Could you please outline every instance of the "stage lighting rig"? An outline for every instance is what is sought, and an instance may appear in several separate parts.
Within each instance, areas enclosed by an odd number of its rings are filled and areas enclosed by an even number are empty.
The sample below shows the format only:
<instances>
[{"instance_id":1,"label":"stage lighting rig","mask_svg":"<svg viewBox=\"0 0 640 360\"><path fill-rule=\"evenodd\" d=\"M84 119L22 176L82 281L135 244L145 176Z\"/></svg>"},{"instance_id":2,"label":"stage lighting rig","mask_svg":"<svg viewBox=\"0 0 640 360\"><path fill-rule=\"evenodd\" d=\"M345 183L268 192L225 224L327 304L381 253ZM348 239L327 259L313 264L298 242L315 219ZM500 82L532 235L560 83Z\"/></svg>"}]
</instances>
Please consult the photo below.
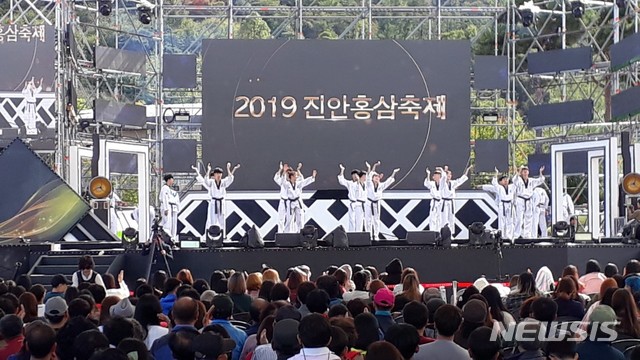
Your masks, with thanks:
<instances>
[{"instance_id":1,"label":"stage lighting rig","mask_svg":"<svg viewBox=\"0 0 640 360\"><path fill-rule=\"evenodd\" d=\"M520 14L522 21L523 26L528 27L532 25L535 20L535 16L533 12L529 9L520 9Z\"/></svg>"},{"instance_id":2,"label":"stage lighting rig","mask_svg":"<svg viewBox=\"0 0 640 360\"><path fill-rule=\"evenodd\" d=\"M100 14L104 16L108 16L111 14L112 10L112 1L110 0L98 0L98 10Z\"/></svg>"},{"instance_id":3,"label":"stage lighting rig","mask_svg":"<svg viewBox=\"0 0 640 360\"><path fill-rule=\"evenodd\" d=\"M127 250L134 250L136 249L139 242L139 236L138 231L133 228L129 227L128 226L123 232L121 236L122 244L126 251Z\"/></svg>"},{"instance_id":4,"label":"stage lighting rig","mask_svg":"<svg viewBox=\"0 0 640 360\"><path fill-rule=\"evenodd\" d=\"M581 19L585 11L585 6L583 5L585 4L580 1L572 1L571 4L571 11L575 19Z\"/></svg>"},{"instance_id":5,"label":"stage lighting rig","mask_svg":"<svg viewBox=\"0 0 640 360\"><path fill-rule=\"evenodd\" d=\"M134 0L137 3L136 7L138 12L138 18L141 23L146 25L150 24L154 15L154 11L156 6L147 0Z\"/></svg>"},{"instance_id":6,"label":"stage lighting rig","mask_svg":"<svg viewBox=\"0 0 640 360\"><path fill-rule=\"evenodd\" d=\"M206 232L206 244L209 249L215 248L219 248L223 246L223 240L224 236L223 232L219 226L213 225L208 228Z\"/></svg>"}]
</instances>

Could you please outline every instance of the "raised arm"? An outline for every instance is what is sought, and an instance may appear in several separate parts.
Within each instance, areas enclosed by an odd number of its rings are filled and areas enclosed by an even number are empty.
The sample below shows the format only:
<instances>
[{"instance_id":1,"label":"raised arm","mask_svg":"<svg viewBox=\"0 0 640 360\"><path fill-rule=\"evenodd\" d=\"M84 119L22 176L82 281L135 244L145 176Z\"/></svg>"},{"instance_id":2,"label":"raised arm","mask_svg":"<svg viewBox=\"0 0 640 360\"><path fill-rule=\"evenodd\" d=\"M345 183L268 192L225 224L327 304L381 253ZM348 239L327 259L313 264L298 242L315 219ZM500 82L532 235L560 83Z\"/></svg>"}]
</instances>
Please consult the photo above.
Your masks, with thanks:
<instances>
[{"instance_id":1,"label":"raised arm","mask_svg":"<svg viewBox=\"0 0 640 360\"><path fill-rule=\"evenodd\" d=\"M530 179L532 186L536 187L542 185L545 181L545 177L543 173L545 167L543 166L540 168L539 177Z\"/></svg>"},{"instance_id":2,"label":"raised arm","mask_svg":"<svg viewBox=\"0 0 640 360\"><path fill-rule=\"evenodd\" d=\"M395 182L395 174L401 170L399 168L395 168L392 173L381 185L383 189L385 189Z\"/></svg>"},{"instance_id":3,"label":"raised arm","mask_svg":"<svg viewBox=\"0 0 640 360\"><path fill-rule=\"evenodd\" d=\"M426 177L424 182L424 186L428 189L430 190L431 188L430 174L431 175L429 168L426 168Z\"/></svg>"},{"instance_id":4,"label":"raised arm","mask_svg":"<svg viewBox=\"0 0 640 360\"><path fill-rule=\"evenodd\" d=\"M343 186L348 188L349 187L349 183L348 182L344 177L344 171L345 169L343 165L341 164L339 165L340 171L338 175L338 180L339 184Z\"/></svg>"},{"instance_id":5,"label":"raised arm","mask_svg":"<svg viewBox=\"0 0 640 360\"><path fill-rule=\"evenodd\" d=\"M317 170L314 169L311 176L306 178L300 182L300 187L303 188L309 185L315 181L317 173Z\"/></svg>"},{"instance_id":6,"label":"raised arm","mask_svg":"<svg viewBox=\"0 0 640 360\"><path fill-rule=\"evenodd\" d=\"M241 165L239 163L232 168L231 169L231 164L229 161L227 164L227 171L230 177L233 177L234 174L237 169L240 168Z\"/></svg>"}]
</instances>

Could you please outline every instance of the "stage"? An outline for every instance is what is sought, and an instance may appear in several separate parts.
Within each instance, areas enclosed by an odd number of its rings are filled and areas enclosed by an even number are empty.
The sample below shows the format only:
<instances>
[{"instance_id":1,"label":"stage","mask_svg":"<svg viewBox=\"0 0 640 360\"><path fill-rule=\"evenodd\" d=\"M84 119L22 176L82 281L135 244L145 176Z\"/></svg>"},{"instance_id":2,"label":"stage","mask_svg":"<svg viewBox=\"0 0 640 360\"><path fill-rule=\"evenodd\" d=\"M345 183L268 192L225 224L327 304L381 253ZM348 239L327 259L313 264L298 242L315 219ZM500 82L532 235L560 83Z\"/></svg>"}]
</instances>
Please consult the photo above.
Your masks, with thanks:
<instances>
[{"instance_id":1,"label":"stage","mask_svg":"<svg viewBox=\"0 0 640 360\"><path fill-rule=\"evenodd\" d=\"M170 266L174 275L182 268L190 269L194 277L208 280L213 270L230 268L251 272L260 270L263 263L278 270L283 277L288 267L303 264L310 265L314 279L329 265L354 264L373 265L381 272L393 258L401 258L403 265L415 268L419 272L421 283L437 283L455 280L462 282L472 282L481 275L495 279L499 273L506 275L518 274L529 269L534 273L542 266L547 265L551 270L555 278L559 277L563 268L569 264L576 265L583 272L586 261L595 257L603 266L610 262L617 264L621 272L627 260L640 257L640 247L620 244L591 244L587 245L570 244L560 245L503 246L501 260L495 250L489 247L479 248L464 246L445 249L419 246L376 246L344 249L320 247L314 249L284 248L245 249L237 248L175 250ZM124 269L127 282L131 284L139 277L145 277L150 258L139 251L123 251L119 249L105 250L104 255L115 255L115 260L108 266L111 273ZM42 255L63 255L70 257L86 254L87 250L65 250L57 252L45 251L43 245L17 246L10 251L4 251L7 264L22 260L9 260L10 253L19 256L27 250L29 254L19 273L27 272ZM73 245L67 243L62 249ZM161 265L159 260L154 267Z\"/></svg>"}]
</instances>

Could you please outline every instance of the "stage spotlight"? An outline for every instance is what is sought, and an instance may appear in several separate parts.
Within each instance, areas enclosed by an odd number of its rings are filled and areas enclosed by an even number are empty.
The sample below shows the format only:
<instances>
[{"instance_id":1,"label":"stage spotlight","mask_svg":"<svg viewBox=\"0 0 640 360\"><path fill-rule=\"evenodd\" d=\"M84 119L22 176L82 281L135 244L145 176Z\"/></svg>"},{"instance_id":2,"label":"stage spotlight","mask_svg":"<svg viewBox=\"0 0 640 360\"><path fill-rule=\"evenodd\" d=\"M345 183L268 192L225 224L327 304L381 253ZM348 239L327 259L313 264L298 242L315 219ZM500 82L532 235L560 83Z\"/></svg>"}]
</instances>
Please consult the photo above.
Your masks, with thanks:
<instances>
[{"instance_id":1,"label":"stage spotlight","mask_svg":"<svg viewBox=\"0 0 640 360\"><path fill-rule=\"evenodd\" d=\"M125 249L126 250L134 250L136 249L139 242L139 240L138 231L130 227L127 227L123 232L121 236L122 245Z\"/></svg>"},{"instance_id":2,"label":"stage spotlight","mask_svg":"<svg viewBox=\"0 0 640 360\"><path fill-rule=\"evenodd\" d=\"M318 231L316 227L312 225L306 225L301 231L300 236L300 240L302 247L307 249L314 248L317 246L318 235Z\"/></svg>"},{"instance_id":3,"label":"stage spotlight","mask_svg":"<svg viewBox=\"0 0 640 360\"><path fill-rule=\"evenodd\" d=\"M552 226L552 237L558 242L565 242L570 240L571 236L570 225L565 221L560 221L558 222Z\"/></svg>"},{"instance_id":4,"label":"stage spotlight","mask_svg":"<svg viewBox=\"0 0 640 360\"><path fill-rule=\"evenodd\" d=\"M534 13L529 9L522 9L520 10L519 10L523 25L523 26L527 27L531 26L535 19Z\"/></svg>"},{"instance_id":5,"label":"stage spotlight","mask_svg":"<svg viewBox=\"0 0 640 360\"><path fill-rule=\"evenodd\" d=\"M80 119L79 125L80 131L84 131L90 126L91 122L89 120L83 119L81 121Z\"/></svg>"},{"instance_id":6,"label":"stage spotlight","mask_svg":"<svg viewBox=\"0 0 640 360\"><path fill-rule=\"evenodd\" d=\"M108 16L111 14L112 10L112 5L111 0L99 0L98 3L98 9L100 14L104 16Z\"/></svg>"},{"instance_id":7,"label":"stage spotlight","mask_svg":"<svg viewBox=\"0 0 640 360\"><path fill-rule=\"evenodd\" d=\"M582 18L583 14L584 14L585 10L584 4L580 1L572 1L571 4L571 11L573 15L576 19Z\"/></svg>"},{"instance_id":8,"label":"stage spotlight","mask_svg":"<svg viewBox=\"0 0 640 360\"><path fill-rule=\"evenodd\" d=\"M139 21L143 24L147 25L151 23L152 17L152 9L146 6L140 6L140 4L137 8Z\"/></svg>"},{"instance_id":9,"label":"stage spotlight","mask_svg":"<svg viewBox=\"0 0 640 360\"><path fill-rule=\"evenodd\" d=\"M480 246L484 245L488 243L490 239L489 238L490 234L486 231L484 223L480 222L474 222L468 227L469 233L469 245L476 246Z\"/></svg>"},{"instance_id":10,"label":"stage spotlight","mask_svg":"<svg viewBox=\"0 0 640 360\"><path fill-rule=\"evenodd\" d=\"M615 2L619 9L625 9L627 6L627 1L625 0L616 0Z\"/></svg>"},{"instance_id":11,"label":"stage spotlight","mask_svg":"<svg viewBox=\"0 0 640 360\"><path fill-rule=\"evenodd\" d=\"M206 232L206 244L208 248L219 248L223 246L223 232L219 226L213 225L208 228Z\"/></svg>"}]
</instances>

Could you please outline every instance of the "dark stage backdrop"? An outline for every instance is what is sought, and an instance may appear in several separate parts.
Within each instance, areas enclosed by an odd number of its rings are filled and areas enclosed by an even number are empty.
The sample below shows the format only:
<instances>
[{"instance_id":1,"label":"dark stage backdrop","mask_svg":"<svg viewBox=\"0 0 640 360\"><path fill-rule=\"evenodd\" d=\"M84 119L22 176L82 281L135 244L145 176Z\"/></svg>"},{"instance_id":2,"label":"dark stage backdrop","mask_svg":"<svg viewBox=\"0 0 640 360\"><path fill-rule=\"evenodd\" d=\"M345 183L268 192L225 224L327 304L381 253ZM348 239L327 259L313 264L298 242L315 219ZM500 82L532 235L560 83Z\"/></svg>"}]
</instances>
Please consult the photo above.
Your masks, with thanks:
<instances>
[{"instance_id":1,"label":"dark stage backdrop","mask_svg":"<svg viewBox=\"0 0 640 360\"><path fill-rule=\"evenodd\" d=\"M394 189L419 189L423 187L425 168L448 164L456 175L462 173L469 159L470 103L470 43L466 41L357 41L205 40L203 68L203 160L222 167L228 161L242 164L232 188L236 190L258 190L277 189L272 179L280 160L294 164L303 162L305 175L317 168L319 175L313 189L334 189L339 187L336 176L339 163L344 163L347 177L351 168L364 168L364 161L382 161L381 171L387 173L396 167L401 168Z\"/></svg>"}]
</instances>

